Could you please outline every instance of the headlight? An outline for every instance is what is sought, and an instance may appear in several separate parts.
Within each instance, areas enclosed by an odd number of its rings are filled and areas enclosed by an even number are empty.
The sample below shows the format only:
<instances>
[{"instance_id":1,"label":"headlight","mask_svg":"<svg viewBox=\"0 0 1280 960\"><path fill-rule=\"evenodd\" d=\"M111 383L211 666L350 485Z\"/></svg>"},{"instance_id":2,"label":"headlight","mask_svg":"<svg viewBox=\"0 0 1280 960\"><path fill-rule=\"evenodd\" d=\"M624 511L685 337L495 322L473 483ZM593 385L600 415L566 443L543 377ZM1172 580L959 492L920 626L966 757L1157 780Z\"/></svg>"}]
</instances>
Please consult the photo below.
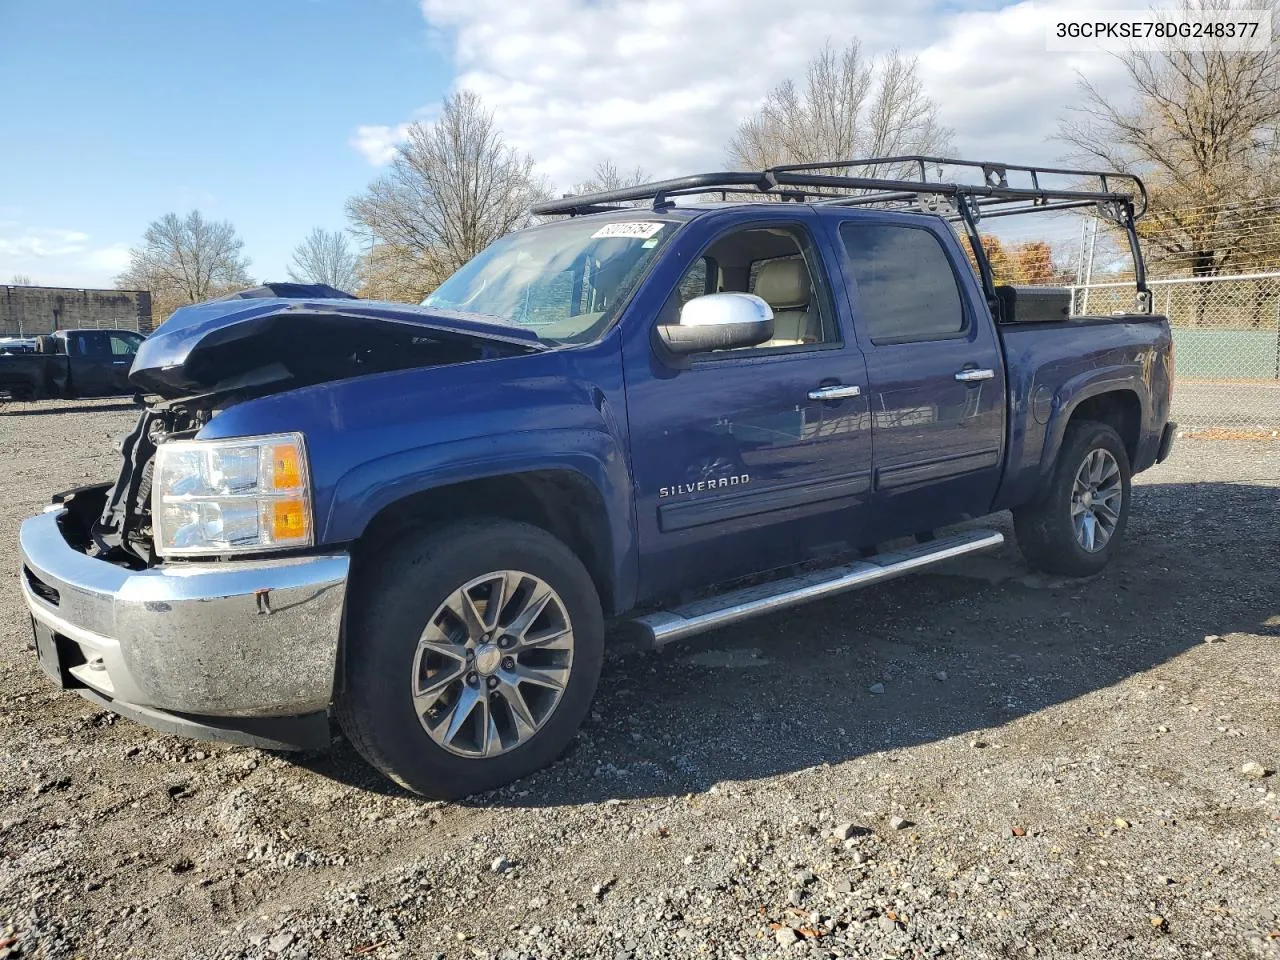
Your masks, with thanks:
<instances>
[{"instance_id":1,"label":"headlight","mask_svg":"<svg viewBox=\"0 0 1280 960\"><path fill-rule=\"evenodd\" d=\"M215 441L192 440L163 443L157 447L152 494L153 527L156 552L162 556L201 555L272 550L313 544L311 491L303 435L293 434Z\"/></svg>"}]
</instances>

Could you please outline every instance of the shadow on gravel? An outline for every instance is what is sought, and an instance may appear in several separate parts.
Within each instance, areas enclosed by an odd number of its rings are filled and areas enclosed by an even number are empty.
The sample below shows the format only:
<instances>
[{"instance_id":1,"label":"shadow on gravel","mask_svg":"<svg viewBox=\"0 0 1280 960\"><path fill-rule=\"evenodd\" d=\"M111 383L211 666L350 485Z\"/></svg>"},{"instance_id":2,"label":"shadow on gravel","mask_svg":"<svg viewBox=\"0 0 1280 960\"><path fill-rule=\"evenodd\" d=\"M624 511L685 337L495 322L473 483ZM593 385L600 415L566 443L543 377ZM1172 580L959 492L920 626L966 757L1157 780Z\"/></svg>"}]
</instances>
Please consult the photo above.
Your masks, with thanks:
<instances>
[{"instance_id":1,"label":"shadow on gravel","mask_svg":"<svg viewBox=\"0 0 1280 960\"><path fill-rule=\"evenodd\" d=\"M651 653L623 648L611 651L591 716L568 754L555 765L507 788L469 799L470 806L542 807L701 792L722 781L750 781L960 736L967 751L977 731L998 750L1002 726L1168 663L1192 648L1209 645L1205 637L1240 632L1280 638L1280 595L1274 591L1275 556L1280 549L1280 529L1271 521L1280 492L1273 487L1204 483L1137 486L1128 547L1105 574L1088 580L1053 579L1029 571L1013 544L1007 517L999 521L1010 543L997 552L871 589L794 609ZM291 758L324 777L386 795L410 795L373 772L343 739L327 754ZM1066 741L1090 737L1090 731L1067 726L1054 735ZM1176 666L1152 679L1177 683Z\"/></svg>"},{"instance_id":2,"label":"shadow on gravel","mask_svg":"<svg viewBox=\"0 0 1280 960\"><path fill-rule=\"evenodd\" d=\"M0 400L0 417L16 417L90 413L107 413L141 409L141 407L131 402L85 405L65 405L48 402L37 408L28 407L20 410L11 409L12 404ZM23 401L25 406L30 401Z\"/></svg>"}]
</instances>

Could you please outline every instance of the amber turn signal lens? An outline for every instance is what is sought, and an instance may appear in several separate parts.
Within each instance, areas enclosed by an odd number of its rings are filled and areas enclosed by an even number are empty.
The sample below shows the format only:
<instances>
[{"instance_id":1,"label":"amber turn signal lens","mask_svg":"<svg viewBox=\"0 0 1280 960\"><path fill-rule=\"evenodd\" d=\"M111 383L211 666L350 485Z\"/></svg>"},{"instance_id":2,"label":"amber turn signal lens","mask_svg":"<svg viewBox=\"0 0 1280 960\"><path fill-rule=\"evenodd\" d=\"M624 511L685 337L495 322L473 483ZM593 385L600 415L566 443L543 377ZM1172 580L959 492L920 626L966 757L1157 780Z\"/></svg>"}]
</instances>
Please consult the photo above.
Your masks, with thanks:
<instances>
[{"instance_id":1,"label":"amber turn signal lens","mask_svg":"<svg viewBox=\"0 0 1280 960\"><path fill-rule=\"evenodd\" d=\"M271 520L271 539L273 543L283 544L306 539L308 535L308 521L305 501L290 499L270 502Z\"/></svg>"},{"instance_id":2,"label":"amber turn signal lens","mask_svg":"<svg viewBox=\"0 0 1280 960\"><path fill-rule=\"evenodd\" d=\"M276 444L271 449L271 488L275 490L293 490L302 486L302 475L297 445L290 444Z\"/></svg>"}]
</instances>

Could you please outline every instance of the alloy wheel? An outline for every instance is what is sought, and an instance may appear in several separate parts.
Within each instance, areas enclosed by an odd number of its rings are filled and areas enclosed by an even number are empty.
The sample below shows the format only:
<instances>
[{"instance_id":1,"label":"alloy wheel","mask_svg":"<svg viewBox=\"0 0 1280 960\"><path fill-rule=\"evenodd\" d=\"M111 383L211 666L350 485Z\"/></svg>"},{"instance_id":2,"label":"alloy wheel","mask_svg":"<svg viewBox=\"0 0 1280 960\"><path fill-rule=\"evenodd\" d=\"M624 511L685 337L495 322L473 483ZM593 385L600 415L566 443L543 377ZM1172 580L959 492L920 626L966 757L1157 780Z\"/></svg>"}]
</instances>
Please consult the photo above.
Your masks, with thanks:
<instances>
[{"instance_id":1,"label":"alloy wheel","mask_svg":"<svg viewBox=\"0 0 1280 960\"><path fill-rule=\"evenodd\" d=\"M1071 515L1076 542L1086 551L1094 553L1104 549L1114 533L1119 522L1123 499L1123 484L1119 464L1109 450L1100 447L1092 450L1086 455L1077 472L1072 486Z\"/></svg>"},{"instance_id":2,"label":"alloy wheel","mask_svg":"<svg viewBox=\"0 0 1280 960\"><path fill-rule=\"evenodd\" d=\"M460 587L440 604L421 635L413 660L412 689L414 709L424 729L439 746L452 753L473 758L493 757L519 747L543 727L556 708L569 681L574 645L572 626L563 600L546 582L529 573L502 569L476 578Z\"/></svg>"}]
</instances>

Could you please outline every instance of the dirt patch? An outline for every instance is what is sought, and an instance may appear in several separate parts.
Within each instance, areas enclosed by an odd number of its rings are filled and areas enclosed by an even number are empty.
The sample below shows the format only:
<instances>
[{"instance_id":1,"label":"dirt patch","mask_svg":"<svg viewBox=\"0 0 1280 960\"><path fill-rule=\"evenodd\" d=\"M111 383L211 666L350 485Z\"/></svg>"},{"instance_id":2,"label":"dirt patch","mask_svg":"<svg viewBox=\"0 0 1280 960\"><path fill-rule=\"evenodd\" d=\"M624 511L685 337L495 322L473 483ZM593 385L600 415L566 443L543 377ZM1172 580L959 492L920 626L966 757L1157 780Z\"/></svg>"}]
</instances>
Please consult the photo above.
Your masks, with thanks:
<instances>
[{"instance_id":1,"label":"dirt patch","mask_svg":"<svg viewBox=\"0 0 1280 960\"><path fill-rule=\"evenodd\" d=\"M1192 429L1180 432L1180 438L1203 440L1269 441L1280 439L1280 430L1247 429L1209 428Z\"/></svg>"}]
</instances>

